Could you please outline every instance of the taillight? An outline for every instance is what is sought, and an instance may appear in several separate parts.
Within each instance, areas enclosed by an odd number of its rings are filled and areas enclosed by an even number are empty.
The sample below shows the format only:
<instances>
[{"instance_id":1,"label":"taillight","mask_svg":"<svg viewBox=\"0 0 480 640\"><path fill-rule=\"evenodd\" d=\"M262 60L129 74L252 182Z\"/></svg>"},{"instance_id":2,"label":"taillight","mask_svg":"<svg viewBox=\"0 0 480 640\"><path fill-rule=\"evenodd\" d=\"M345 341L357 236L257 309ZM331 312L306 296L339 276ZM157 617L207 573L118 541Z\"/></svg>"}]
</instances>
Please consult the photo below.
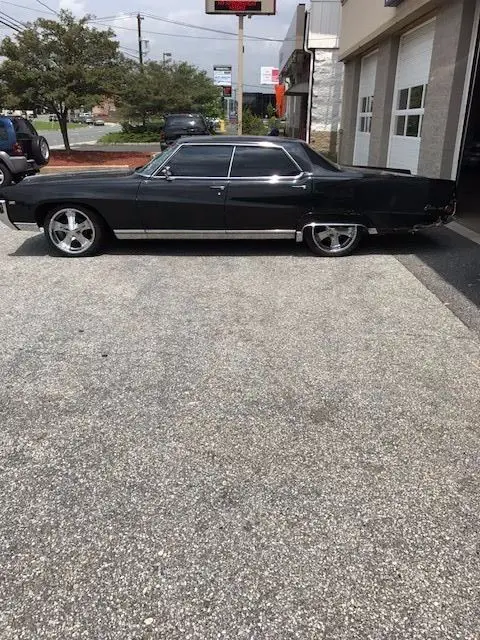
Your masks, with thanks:
<instances>
[{"instance_id":1,"label":"taillight","mask_svg":"<svg viewBox=\"0 0 480 640\"><path fill-rule=\"evenodd\" d=\"M17 142L13 145L12 150L12 154L15 155L23 155L23 149L21 145Z\"/></svg>"},{"instance_id":2,"label":"taillight","mask_svg":"<svg viewBox=\"0 0 480 640\"><path fill-rule=\"evenodd\" d=\"M161 131L160 136L160 140L163 141L165 140L165 135L164 131Z\"/></svg>"}]
</instances>

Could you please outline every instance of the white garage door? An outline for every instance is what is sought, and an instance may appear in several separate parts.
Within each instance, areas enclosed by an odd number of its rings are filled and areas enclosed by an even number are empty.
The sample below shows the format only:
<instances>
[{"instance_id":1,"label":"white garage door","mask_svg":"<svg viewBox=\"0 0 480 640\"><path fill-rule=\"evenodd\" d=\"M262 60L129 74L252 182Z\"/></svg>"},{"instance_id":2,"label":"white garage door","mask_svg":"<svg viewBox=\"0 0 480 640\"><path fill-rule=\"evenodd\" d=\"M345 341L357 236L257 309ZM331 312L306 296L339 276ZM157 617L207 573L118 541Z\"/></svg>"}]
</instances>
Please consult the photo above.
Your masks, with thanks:
<instances>
[{"instance_id":1,"label":"white garage door","mask_svg":"<svg viewBox=\"0 0 480 640\"><path fill-rule=\"evenodd\" d=\"M359 94L357 122L355 139L354 160L355 165L364 166L368 164L372 121L373 103L375 86L377 63L377 52L363 58L361 64L361 70L359 88Z\"/></svg>"},{"instance_id":2,"label":"white garage door","mask_svg":"<svg viewBox=\"0 0 480 640\"><path fill-rule=\"evenodd\" d=\"M393 106L393 114L389 153L388 166L394 168L407 169L417 174L425 101L429 78L435 28L435 22L431 21L403 36L400 41Z\"/></svg>"}]
</instances>

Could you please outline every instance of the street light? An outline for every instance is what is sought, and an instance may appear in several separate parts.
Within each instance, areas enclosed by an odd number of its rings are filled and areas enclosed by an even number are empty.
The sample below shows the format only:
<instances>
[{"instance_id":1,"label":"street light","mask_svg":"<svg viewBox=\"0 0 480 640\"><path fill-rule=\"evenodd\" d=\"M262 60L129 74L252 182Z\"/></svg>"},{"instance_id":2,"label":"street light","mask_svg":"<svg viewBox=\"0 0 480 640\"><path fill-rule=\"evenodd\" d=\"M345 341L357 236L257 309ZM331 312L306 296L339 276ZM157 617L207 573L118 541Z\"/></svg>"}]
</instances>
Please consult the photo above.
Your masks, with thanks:
<instances>
[{"instance_id":1,"label":"street light","mask_svg":"<svg viewBox=\"0 0 480 640\"><path fill-rule=\"evenodd\" d=\"M172 54L168 52L164 52L163 55L163 64L165 64L171 61L172 55Z\"/></svg>"}]
</instances>

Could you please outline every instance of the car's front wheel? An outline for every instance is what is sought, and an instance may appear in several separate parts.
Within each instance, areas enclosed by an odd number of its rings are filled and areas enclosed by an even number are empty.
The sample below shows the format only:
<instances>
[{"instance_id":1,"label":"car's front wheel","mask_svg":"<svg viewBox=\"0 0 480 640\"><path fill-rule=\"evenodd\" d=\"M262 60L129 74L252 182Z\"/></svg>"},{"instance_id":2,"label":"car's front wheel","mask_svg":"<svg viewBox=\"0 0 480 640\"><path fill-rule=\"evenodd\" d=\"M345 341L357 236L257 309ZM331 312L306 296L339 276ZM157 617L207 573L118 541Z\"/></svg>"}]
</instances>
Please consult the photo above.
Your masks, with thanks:
<instances>
[{"instance_id":1,"label":"car's front wheel","mask_svg":"<svg viewBox=\"0 0 480 640\"><path fill-rule=\"evenodd\" d=\"M360 242L361 236L361 228L357 225L316 225L307 226L304 230L304 238L307 245L314 254L326 257L339 257L347 255L353 252Z\"/></svg>"},{"instance_id":2,"label":"car's front wheel","mask_svg":"<svg viewBox=\"0 0 480 640\"><path fill-rule=\"evenodd\" d=\"M85 208L77 206L60 206L48 213L44 222L44 232L48 245L54 254L69 257L80 257L92 255L99 251L105 237L105 224L102 218L96 213Z\"/></svg>"}]
</instances>

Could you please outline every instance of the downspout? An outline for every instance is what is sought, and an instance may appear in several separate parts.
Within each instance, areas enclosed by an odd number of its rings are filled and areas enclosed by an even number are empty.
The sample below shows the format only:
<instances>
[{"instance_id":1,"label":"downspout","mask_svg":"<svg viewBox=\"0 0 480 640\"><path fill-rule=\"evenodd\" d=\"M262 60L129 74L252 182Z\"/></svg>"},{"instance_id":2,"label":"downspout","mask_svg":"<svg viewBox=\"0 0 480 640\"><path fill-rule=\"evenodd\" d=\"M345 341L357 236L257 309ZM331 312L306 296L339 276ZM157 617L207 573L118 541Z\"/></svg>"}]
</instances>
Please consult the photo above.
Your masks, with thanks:
<instances>
[{"instance_id":1,"label":"downspout","mask_svg":"<svg viewBox=\"0 0 480 640\"><path fill-rule=\"evenodd\" d=\"M312 109L313 87L313 80L315 59L314 52L308 48L309 31L310 25L311 12L309 9L306 13L304 43L303 47L305 52L310 57L309 74L308 92L307 101L307 108L306 131L306 141L309 145L311 137L311 121Z\"/></svg>"}]
</instances>

